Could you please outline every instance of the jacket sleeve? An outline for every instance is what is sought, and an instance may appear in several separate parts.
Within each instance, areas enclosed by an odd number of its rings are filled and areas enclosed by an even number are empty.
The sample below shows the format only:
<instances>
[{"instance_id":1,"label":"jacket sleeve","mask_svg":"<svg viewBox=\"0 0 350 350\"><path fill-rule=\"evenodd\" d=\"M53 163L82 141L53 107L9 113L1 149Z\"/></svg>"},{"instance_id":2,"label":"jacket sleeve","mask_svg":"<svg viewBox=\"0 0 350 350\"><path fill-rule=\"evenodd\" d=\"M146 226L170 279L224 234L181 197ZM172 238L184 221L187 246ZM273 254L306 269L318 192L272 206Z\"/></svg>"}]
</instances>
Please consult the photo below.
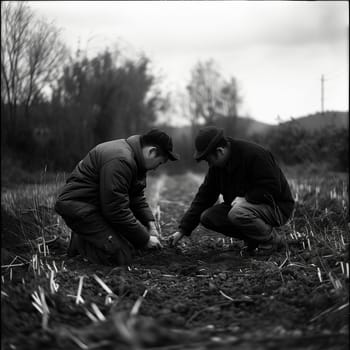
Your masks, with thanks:
<instances>
[{"instance_id":1,"label":"jacket sleeve","mask_svg":"<svg viewBox=\"0 0 350 350\"><path fill-rule=\"evenodd\" d=\"M149 239L149 234L147 230L135 217L130 207L130 202L129 193L132 177L132 170L131 165L124 160L113 160L103 165L100 175L100 197L102 213L116 231L121 233L127 239L136 247L139 248L145 246Z\"/></svg>"},{"instance_id":2,"label":"jacket sleeve","mask_svg":"<svg viewBox=\"0 0 350 350\"><path fill-rule=\"evenodd\" d=\"M260 155L254 158L248 170L249 176L250 177L249 181L250 187L246 193L245 198L248 202L256 204L261 203L265 203L272 204L276 199L280 197L281 189L281 183L279 174L279 170L272 155L268 153L265 155Z\"/></svg>"},{"instance_id":3,"label":"jacket sleeve","mask_svg":"<svg viewBox=\"0 0 350 350\"><path fill-rule=\"evenodd\" d=\"M189 208L184 215L180 222L179 228L182 233L189 236L193 230L197 227L200 221L200 217L203 212L208 208L212 206L218 200L219 192L215 183L215 177L211 168L209 170L206 176Z\"/></svg>"},{"instance_id":4,"label":"jacket sleeve","mask_svg":"<svg viewBox=\"0 0 350 350\"><path fill-rule=\"evenodd\" d=\"M135 196L132 197L130 205L131 209L135 215L138 220L144 225L151 221L155 221L155 219L149 206L144 195L144 194L143 190L139 195Z\"/></svg>"}]
</instances>

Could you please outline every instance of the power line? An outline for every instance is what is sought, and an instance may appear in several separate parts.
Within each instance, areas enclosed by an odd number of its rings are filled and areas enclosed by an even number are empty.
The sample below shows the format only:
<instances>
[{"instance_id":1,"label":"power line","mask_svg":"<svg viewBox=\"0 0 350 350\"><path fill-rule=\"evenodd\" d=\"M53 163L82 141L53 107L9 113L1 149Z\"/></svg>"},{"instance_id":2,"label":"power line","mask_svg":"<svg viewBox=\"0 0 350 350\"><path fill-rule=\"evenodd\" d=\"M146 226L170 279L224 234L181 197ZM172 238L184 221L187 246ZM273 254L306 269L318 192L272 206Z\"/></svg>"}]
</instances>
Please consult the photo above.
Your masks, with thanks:
<instances>
[{"instance_id":1,"label":"power line","mask_svg":"<svg viewBox=\"0 0 350 350\"><path fill-rule=\"evenodd\" d=\"M324 80L325 82L324 77L324 76L322 73L321 78L321 112L323 115L324 111Z\"/></svg>"}]
</instances>

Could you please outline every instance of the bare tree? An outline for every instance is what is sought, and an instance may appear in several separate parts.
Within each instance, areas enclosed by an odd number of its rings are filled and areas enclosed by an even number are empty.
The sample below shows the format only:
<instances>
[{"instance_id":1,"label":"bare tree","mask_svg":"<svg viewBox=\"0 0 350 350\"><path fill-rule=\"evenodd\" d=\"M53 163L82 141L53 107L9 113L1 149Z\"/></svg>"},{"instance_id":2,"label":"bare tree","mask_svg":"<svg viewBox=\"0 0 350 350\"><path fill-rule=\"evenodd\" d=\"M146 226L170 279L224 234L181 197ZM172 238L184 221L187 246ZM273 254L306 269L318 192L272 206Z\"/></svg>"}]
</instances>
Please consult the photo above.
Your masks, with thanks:
<instances>
[{"instance_id":1,"label":"bare tree","mask_svg":"<svg viewBox=\"0 0 350 350\"><path fill-rule=\"evenodd\" d=\"M228 82L225 81L220 91L220 107L222 111L223 115L227 117L226 124L227 128L230 132L232 136L236 133L237 122L238 112L238 108L242 101L241 97L239 95L237 83L236 79L232 77Z\"/></svg>"},{"instance_id":2,"label":"bare tree","mask_svg":"<svg viewBox=\"0 0 350 350\"><path fill-rule=\"evenodd\" d=\"M203 63L202 62L198 62L191 72L191 81L187 88L190 98L190 105L192 117L195 124L202 118L206 124L211 124L215 118L215 109L218 102L220 83L221 76L215 66L215 62L212 60L208 61Z\"/></svg>"},{"instance_id":3,"label":"bare tree","mask_svg":"<svg viewBox=\"0 0 350 350\"><path fill-rule=\"evenodd\" d=\"M16 118L18 101L22 93L21 84L23 77L23 72L21 72L19 68L23 63L26 42L28 41L29 27L32 16L23 3L18 3L14 9L13 4L8 2L1 2L1 83L5 88L6 93L4 96L2 91L1 100L8 105L10 120L13 129L16 125Z\"/></svg>"},{"instance_id":4,"label":"bare tree","mask_svg":"<svg viewBox=\"0 0 350 350\"><path fill-rule=\"evenodd\" d=\"M206 62L198 62L192 70L190 83L187 87L189 98L189 107L191 118L191 123L194 128L200 121L207 125L212 124L220 117L225 117L229 118L227 125L233 128L237 117L237 109L242 100L239 96L236 79L232 77L228 82L221 75L216 64L212 59Z\"/></svg>"},{"instance_id":5,"label":"bare tree","mask_svg":"<svg viewBox=\"0 0 350 350\"><path fill-rule=\"evenodd\" d=\"M2 103L8 107L10 122L15 129L17 116L17 110L19 105L24 106L25 114L28 118L28 112L31 105L40 95L45 87L48 87L50 83L56 79L67 52L64 45L60 40L59 31L55 26L43 20L35 18L34 14L26 2L20 1L13 2L7 1L1 3L1 82L3 86L1 97Z\"/></svg>"}]
</instances>

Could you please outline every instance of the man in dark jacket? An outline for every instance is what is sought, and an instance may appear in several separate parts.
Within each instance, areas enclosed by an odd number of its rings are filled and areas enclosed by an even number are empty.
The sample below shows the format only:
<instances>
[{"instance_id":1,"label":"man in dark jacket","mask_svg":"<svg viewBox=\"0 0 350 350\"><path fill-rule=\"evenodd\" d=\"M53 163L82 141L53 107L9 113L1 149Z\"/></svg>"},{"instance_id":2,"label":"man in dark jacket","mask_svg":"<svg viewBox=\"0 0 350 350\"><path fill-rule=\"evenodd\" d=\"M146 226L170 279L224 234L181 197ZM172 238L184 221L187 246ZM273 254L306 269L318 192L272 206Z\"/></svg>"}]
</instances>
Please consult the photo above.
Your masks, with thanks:
<instances>
[{"instance_id":1,"label":"man in dark jacket","mask_svg":"<svg viewBox=\"0 0 350 350\"><path fill-rule=\"evenodd\" d=\"M80 161L67 180L56 202L55 209L63 218L72 231L70 245L67 252L69 256L81 255L92 262L108 265L124 265L130 263L134 249L161 247L154 217L144 196L144 190L146 186L146 172L159 166L169 160L177 160L178 156L172 151L173 147L171 138L165 133L156 128L143 135L135 135L125 139L120 139L103 143L96 146Z\"/></svg>"},{"instance_id":2,"label":"man in dark jacket","mask_svg":"<svg viewBox=\"0 0 350 350\"><path fill-rule=\"evenodd\" d=\"M204 181L200 187L190 207L184 215L179 226L179 231L174 233L171 237L171 242L174 246L183 236L189 236L199 223L207 228L245 241L248 251L253 252L257 248L261 251L269 253L283 246L283 240L277 234L274 228L285 224L292 214L294 203L289 186L283 173L270 152L259 145L250 142L224 137L223 130L215 127L206 127L200 130L195 140L195 159L199 161L204 160L208 162L209 168ZM224 202L219 204L215 204L222 193Z\"/></svg>"}]
</instances>

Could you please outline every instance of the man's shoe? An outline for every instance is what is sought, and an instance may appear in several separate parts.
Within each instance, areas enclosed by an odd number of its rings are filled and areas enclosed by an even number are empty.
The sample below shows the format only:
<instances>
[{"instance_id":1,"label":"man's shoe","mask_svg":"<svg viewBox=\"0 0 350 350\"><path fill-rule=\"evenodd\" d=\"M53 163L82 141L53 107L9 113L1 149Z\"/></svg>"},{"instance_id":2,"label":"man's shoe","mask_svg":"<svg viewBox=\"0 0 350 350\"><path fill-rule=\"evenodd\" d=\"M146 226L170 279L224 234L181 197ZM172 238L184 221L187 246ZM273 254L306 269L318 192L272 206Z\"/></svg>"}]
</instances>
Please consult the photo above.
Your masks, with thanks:
<instances>
[{"instance_id":1,"label":"man's shoe","mask_svg":"<svg viewBox=\"0 0 350 350\"><path fill-rule=\"evenodd\" d=\"M246 240L245 242L246 250L249 252L253 252L257 248L259 243L256 241L250 240Z\"/></svg>"},{"instance_id":2,"label":"man's shoe","mask_svg":"<svg viewBox=\"0 0 350 350\"><path fill-rule=\"evenodd\" d=\"M248 256L254 256L256 251L257 245L258 247L258 242L256 241L246 239L245 241L244 239L244 245L242 249L241 250L241 255Z\"/></svg>"},{"instance_id":3,"label":"man's shoe","mask_svg":"<svg viewBox=\"0 0 350 350\"><path fill-rule=\"evenodd\" d=\"M259 243L257 247L258 251L266 254L271 253L277 251L286 247L286 243L284 238L277 234L277 232L273 228L271 237L268 241Z\"/></svg>"},{"instance_id":4,"label":"man's shoe","mask_svg":"<svg viewBox=\"0 0 350 350\"><path fill-rule=\"evenodd\" d=\"M67 250L67 253L68 257L74 257L80 254L77 248L77 241L78 239L77 234L72 231L71 234L69 246Z\"/></svg>"}]
</instances>

